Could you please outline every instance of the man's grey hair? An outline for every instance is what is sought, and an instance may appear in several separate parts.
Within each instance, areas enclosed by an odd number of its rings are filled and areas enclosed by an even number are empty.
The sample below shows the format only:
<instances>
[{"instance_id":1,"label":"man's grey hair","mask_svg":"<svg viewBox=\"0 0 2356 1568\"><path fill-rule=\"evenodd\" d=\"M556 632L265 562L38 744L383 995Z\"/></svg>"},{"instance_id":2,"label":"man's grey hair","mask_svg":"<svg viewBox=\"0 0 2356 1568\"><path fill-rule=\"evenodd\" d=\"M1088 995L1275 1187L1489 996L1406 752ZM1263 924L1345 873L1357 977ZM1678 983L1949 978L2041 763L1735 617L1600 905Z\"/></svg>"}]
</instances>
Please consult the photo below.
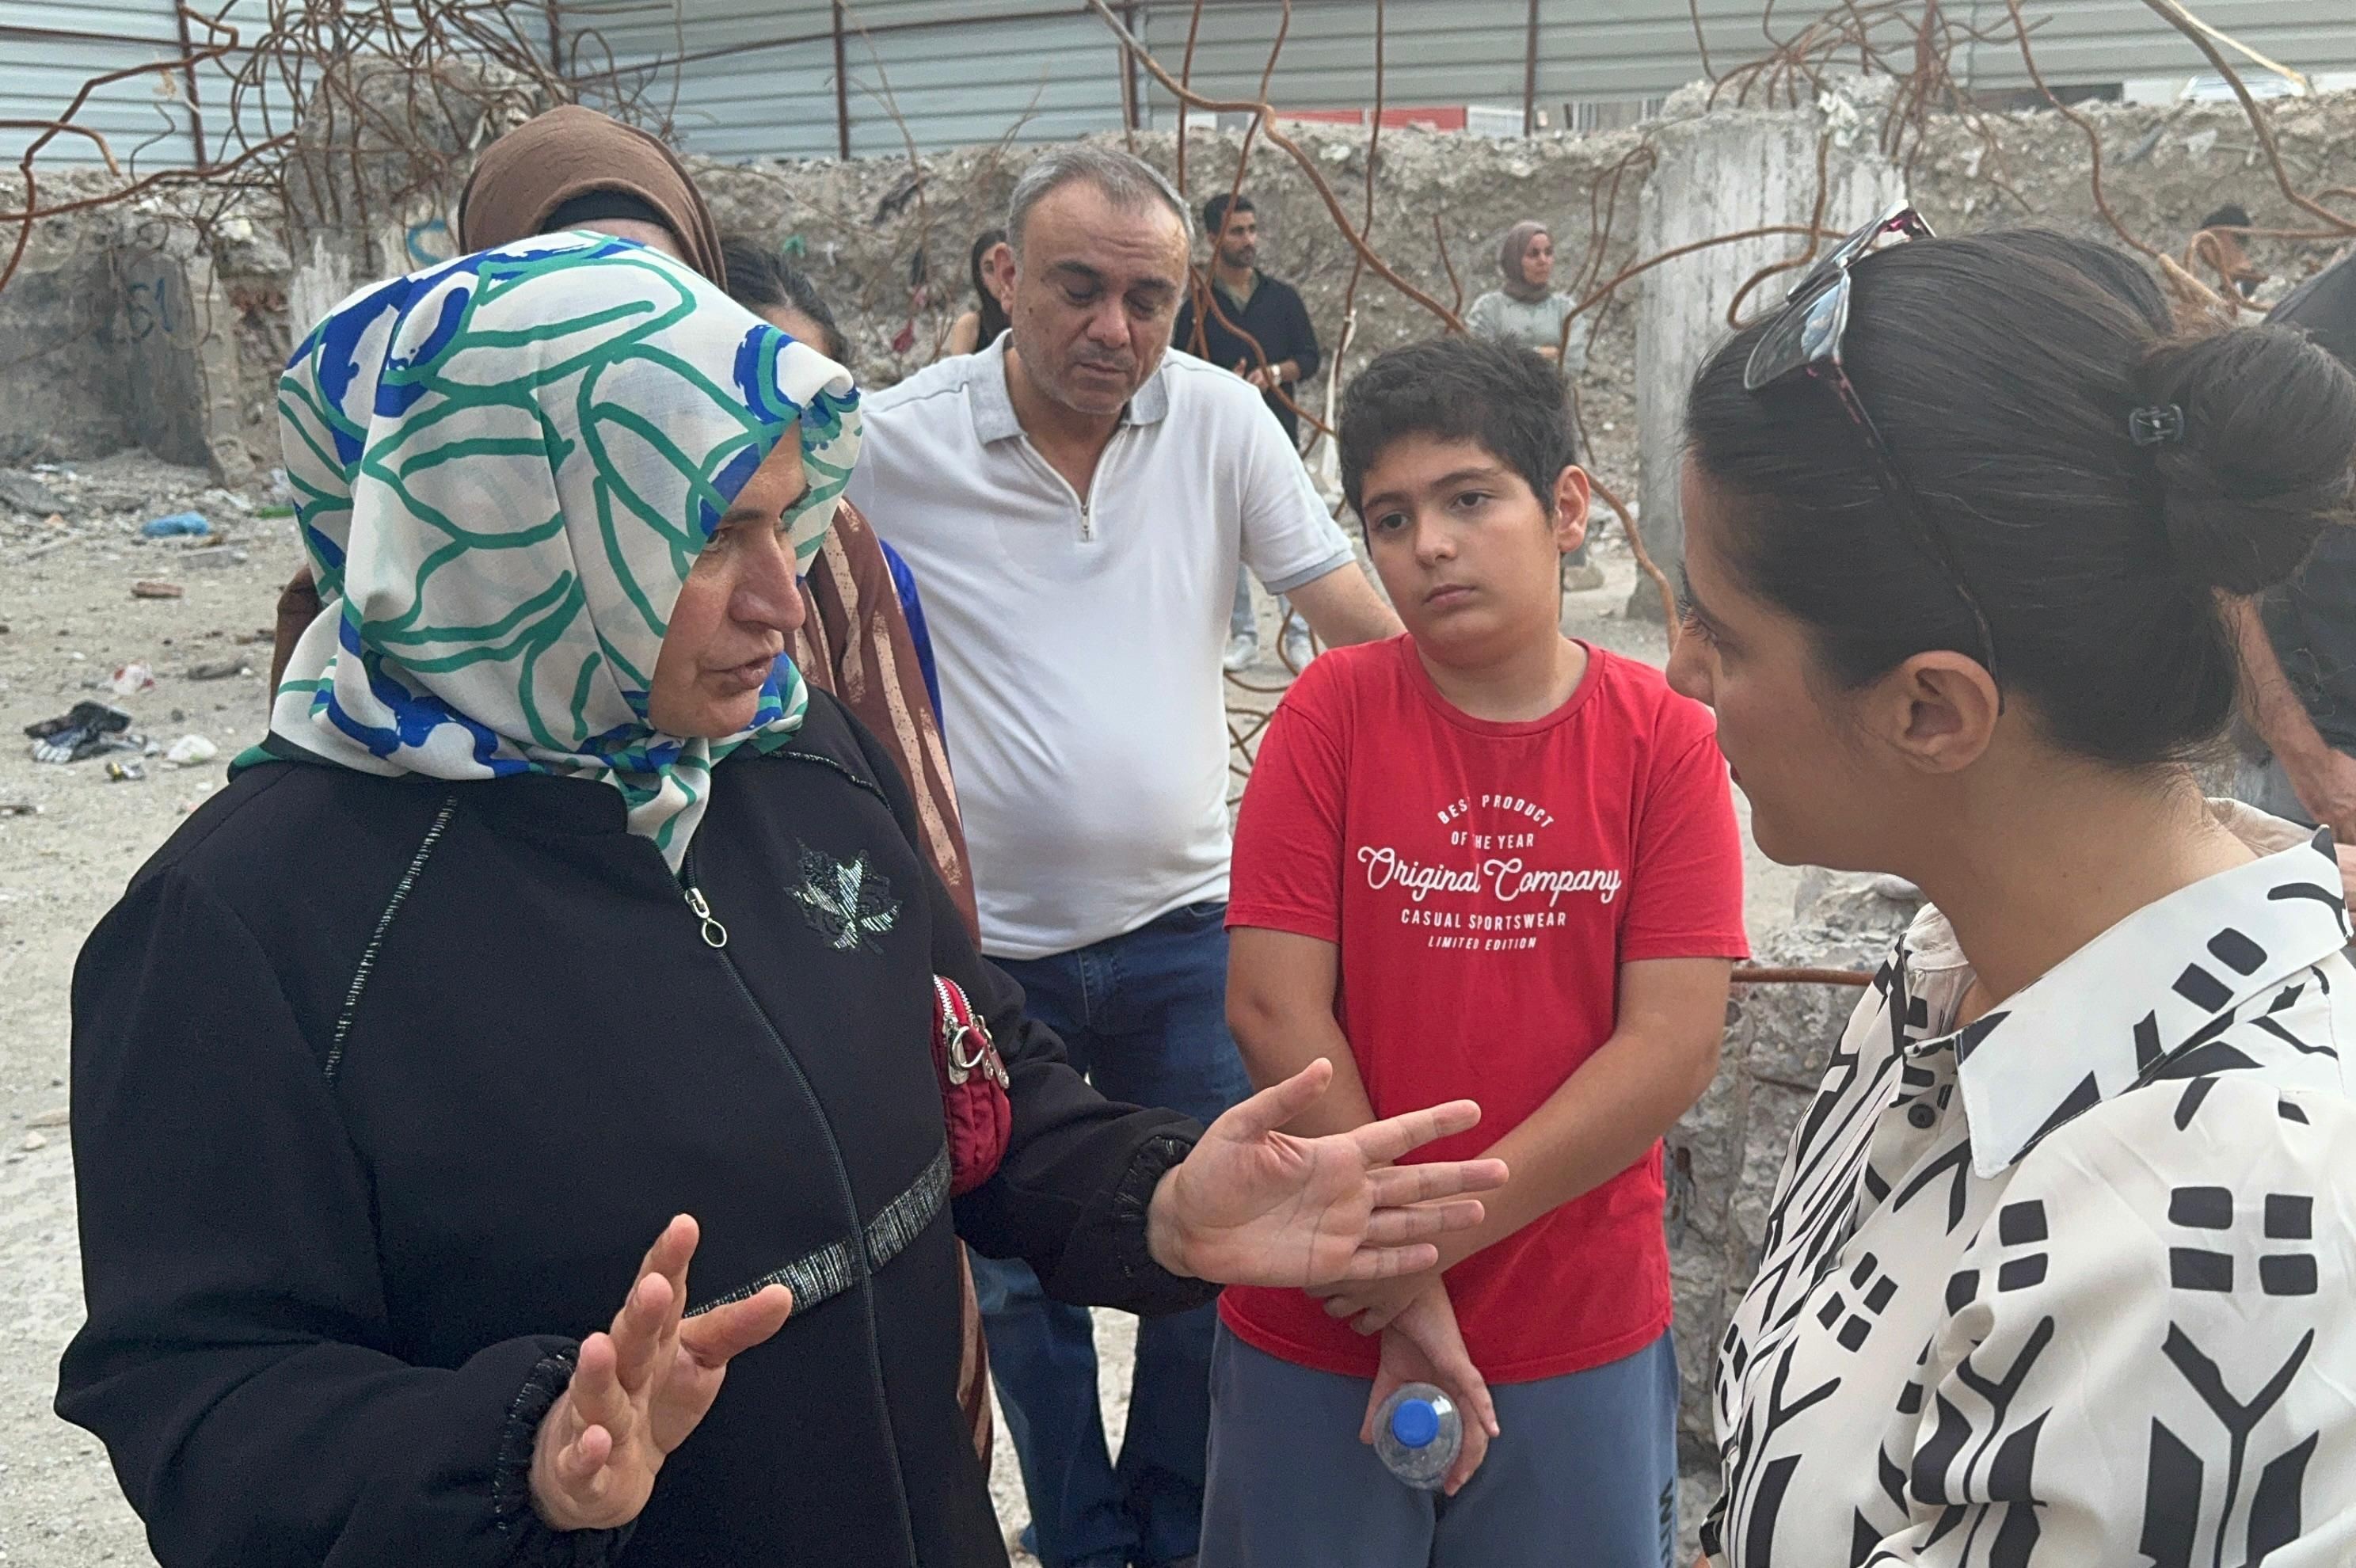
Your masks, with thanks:
<instances>
[{"instance_id":1,"label":"man's grey hair","mask_svg":"<svg viewBox=\"0 0 2356 1568\"><path fill-rule=\"evenodd\" d=\"M1176 217L1190 250L1194 237L1194 224L1185 202L1170 181L1148 163L1124 151L1085 143L1051 148L1033 160L1017 180L1011 197L1006 227L1010 244L1019 256L1027 220L1033 208L1052 191L1081 179L1095 186L1118 210L1135 211L1159 202Z\"/></svg>"}]
</instances>

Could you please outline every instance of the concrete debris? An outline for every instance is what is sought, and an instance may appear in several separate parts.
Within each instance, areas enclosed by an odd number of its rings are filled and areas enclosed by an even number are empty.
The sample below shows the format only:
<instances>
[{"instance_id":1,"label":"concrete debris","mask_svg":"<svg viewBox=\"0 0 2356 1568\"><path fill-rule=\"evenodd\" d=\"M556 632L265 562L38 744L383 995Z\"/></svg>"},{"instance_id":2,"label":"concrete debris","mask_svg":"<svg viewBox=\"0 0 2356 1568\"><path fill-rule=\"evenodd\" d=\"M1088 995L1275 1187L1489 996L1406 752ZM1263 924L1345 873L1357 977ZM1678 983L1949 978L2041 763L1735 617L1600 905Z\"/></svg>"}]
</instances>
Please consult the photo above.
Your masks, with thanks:
<instances>
[{"instance_id":1,"label":"concrete debris","mask_svg":"<svg viewBox=\"0 0 2356 1568\"><path fill-rule=\"evenodd\" d=\"M17 511L37 516L58 513L64 504L55 493L39 479L22 474L0 473L0 502Z\"/></svg>"},{"instance_id":2,"label":"concrete debris","mask_svg":"<svg viewBox=\"0 0 2356 1568\"><path fill-rule=\"evenodd\" d=\"M188 667L186 675L191 681L203 682L227 679L250 673L252 666L249 660L241 657L232 656L223 659L201 661Z\"/></svg>"},{"instance_id":3,"label":"concrete debris","mask_svg":"<svg viewBox=\"0 0 2356 1568\"><path fill-rule=\"evenodd\" d=\"M185 768L201 766L217 758L220 747L213 742L201 735L188 734L175 741L165 752L165 759L175 767Z\"/></svg>"},{"instance_id":4,"label":"concrete debris","mask_svg":"<svg viewBox=\"0 0 2356 1568\"><path fill-rule=\"evenodd\" d=\"M1763 1242L1769 1199L1794 1125L1821 1081L1829 1056L1861 993L1858 989L1816 984L1738 986L1730 1005L1721 1069L1702 1099L1670 1132L1664 1149L1671 1183L1672 1272L1683 1382L1679 1443L1690 1468L1716 1453L1709 1402L1718 1344ZM1760 940L1756 961L1762 965L1871 972L1881 963L1922 902L1886 898L1869 877L1810 870L1802 877L1794 925Z\"/></svg>"},{"instance_id":5,"label":"concrete debris","mask_svg":"<svg viewBox=\"0 0 2356 1568\"><path fill-rule=\"evenodd\" d=\"M177 585L159 581L141 580L132 584L131 594L135 598L155 600L179 599L185 596L185 589Z\"/></svg>"}]
</instances>

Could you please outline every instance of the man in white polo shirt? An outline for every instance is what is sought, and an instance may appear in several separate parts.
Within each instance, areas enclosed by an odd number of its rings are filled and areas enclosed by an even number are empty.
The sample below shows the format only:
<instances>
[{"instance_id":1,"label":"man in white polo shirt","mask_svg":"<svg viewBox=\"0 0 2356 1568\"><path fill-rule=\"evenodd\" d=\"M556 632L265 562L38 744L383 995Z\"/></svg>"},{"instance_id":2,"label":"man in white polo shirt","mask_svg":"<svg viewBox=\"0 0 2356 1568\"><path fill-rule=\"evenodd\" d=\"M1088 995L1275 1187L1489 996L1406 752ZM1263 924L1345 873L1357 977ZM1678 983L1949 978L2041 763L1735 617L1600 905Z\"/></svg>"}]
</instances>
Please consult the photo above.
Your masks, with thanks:
<instances>
[{"instance_id":1,"label":"man in white polo shirt","mask_svg":"<svg viewBox=\"0 0 2356 1568\"><path fill-rule=\"evenodd\" d=\"M850 490L923 582L988 953L1027 988L1033 1008L1109 1096L1211 1118L1249 1091L1225 1019L1228 749L1221 659L1238 572L1246 564L1331 644L1360 642L1399 631L1256 391L1229 372L1168 348L1184 291L1192 228L1183 201L1151 166L1115 150L1079 145L1044 153L1017 182L1007 223L1016 267L1010 336L978 354L949 359L865 400L865 446ZM1032 1506L1039 1554L1049 1568L1121 1568L1189 1562L1195 1551L1204 1477L1213 1308L1141 1325L1127 1437L1116 1469L1102 1430L1087 1314L1046 1300L1027 1267L976 1261L995 1374Z\"/></svg>"}]
</instances>

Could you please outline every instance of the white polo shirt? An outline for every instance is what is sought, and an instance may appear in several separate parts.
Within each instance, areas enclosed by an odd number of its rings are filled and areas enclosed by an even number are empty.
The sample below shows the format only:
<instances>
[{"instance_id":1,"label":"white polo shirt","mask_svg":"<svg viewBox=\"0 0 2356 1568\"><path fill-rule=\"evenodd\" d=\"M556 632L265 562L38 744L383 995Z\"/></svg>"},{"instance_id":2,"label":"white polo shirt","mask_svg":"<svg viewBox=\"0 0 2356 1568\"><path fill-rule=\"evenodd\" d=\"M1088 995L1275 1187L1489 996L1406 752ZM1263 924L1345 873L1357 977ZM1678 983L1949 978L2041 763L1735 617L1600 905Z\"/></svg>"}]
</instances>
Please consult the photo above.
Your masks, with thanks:
<instances>
[{"instance_id":1,"label":"white polo shirt","mask_svg":"<svg viewBox=\"0 0 2356 1568\"><path fill-rule=\"evenodd\" d=\"M958 797L975 870L984 950L1021 960L1063 952L1132 930L1181 906L1227 896L1229 739L1220 661L1240 562L1279 594L1354 564L1349 544L1258 392L1236 376L1173 349L1132 399L1083 499L1023 434L1006 386L1005 337L982 353L948 359L863 400L864 444L847 493L915 571L935 649Z\"/></svg>"}]
</instances>

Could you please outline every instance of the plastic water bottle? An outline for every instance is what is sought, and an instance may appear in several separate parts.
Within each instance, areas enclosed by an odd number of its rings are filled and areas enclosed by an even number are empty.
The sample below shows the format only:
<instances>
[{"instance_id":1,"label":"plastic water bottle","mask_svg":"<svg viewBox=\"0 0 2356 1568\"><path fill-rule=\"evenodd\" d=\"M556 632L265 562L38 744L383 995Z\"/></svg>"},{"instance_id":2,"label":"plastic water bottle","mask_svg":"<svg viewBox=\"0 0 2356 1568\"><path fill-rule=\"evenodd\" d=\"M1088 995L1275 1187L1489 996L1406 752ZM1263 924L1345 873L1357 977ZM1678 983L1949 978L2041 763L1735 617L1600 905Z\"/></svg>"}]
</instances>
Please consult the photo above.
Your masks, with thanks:
<instances>
[{"instance_id":1,"label":"plastic water bottle","mask_svg":"<svg viewBox=\"0 0 2356 1568\"><path fill-rule=\"evenodd\" d=\"M1451 1399L1439 1388L1424 1383L1408 1383L1397 1390L1379 1409L1375 1425L1375 1447L1385 1466L1399 1480L1420 1490L1438 1491L1458 1458L1462 1444L1462 1418Z\"/></svg>"}]
</instances>

